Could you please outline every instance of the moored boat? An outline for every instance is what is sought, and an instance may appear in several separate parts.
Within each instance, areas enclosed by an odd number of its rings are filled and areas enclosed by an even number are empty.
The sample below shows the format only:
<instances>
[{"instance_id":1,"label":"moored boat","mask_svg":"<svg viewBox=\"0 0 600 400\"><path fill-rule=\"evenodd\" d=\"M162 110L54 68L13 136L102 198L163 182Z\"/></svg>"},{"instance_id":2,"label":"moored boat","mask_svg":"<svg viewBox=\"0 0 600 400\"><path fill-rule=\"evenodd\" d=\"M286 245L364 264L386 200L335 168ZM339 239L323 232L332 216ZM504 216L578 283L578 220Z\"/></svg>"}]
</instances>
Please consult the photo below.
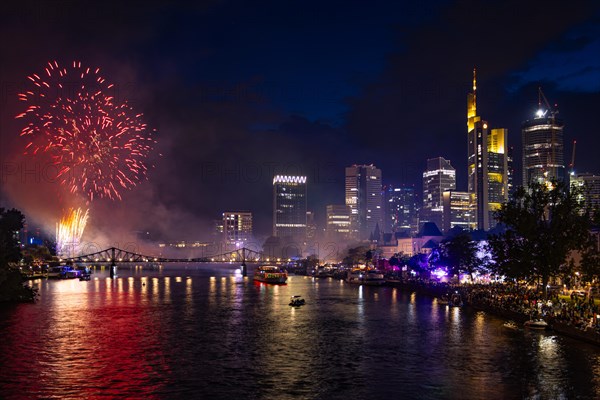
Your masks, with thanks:
<instances>
[{"instance_id":1,"label":"moored boat","mask_svg":"<svg viewBox=\"0 0 600 400\"><path fill-rule=\"evenodd\" d=\"M511 320L512 321L508 321L503 324L503 327L508 328L506 329L516 330L518 329L518 325L513 321Z\"/></svg>"},{"instance_id":2,"label":"moored boat","mask_svg":"<svg viewBox=\"0 0 600 400\"><path fill-rule=\"evenodd\" d=\"M549 326L549 324L542 319L538 319L533 319L529 320L524 323L524 326L531 329L546 330Z\"/></svg>"},{"instance_id":3,"label":"moored boat","mask_svg":"<svg viewBox=\"0 0 600 400\"><path fill-rule=\"evenodd\" d=\"M461 307L463 306L463 302L460 294L456 293L455 293L451 296L450 301L450 303L449 304L454 307Z\"/></svg>"},{"instance_id":4,"label":"moored boat","mask_svg":"<svg viewBox=\"0 0 600 400\"><path fill-rule=\"evenodd\" d=\"M380 286L385 284L386 282L383 273L380 272L376 270L370 270L363 274L363 284L373 286Z\"/></svg>"},{"instance_id":5,"label":"moored boat","mask_svg":"<svg viewBox=\"0 0 600 400\"><path fill-rule=\"evenodd\" d=\"M363 277L363 273L361 269L354 269L350 271L349 271L346 278L346 282L356 284L361 284L362 282Z\"/></svg>"},{"instance_id":6,"label":"moored boat","mask_svg":"<svg viewBox=\"0 0 600 400\"><path fill-rule=\"evenodd\" d=\"M260 282L275 284L285 284L287 280L287 273L283 271L277 266L259 266L255 271L253 279Z\"/></svg>"}]
</instances>

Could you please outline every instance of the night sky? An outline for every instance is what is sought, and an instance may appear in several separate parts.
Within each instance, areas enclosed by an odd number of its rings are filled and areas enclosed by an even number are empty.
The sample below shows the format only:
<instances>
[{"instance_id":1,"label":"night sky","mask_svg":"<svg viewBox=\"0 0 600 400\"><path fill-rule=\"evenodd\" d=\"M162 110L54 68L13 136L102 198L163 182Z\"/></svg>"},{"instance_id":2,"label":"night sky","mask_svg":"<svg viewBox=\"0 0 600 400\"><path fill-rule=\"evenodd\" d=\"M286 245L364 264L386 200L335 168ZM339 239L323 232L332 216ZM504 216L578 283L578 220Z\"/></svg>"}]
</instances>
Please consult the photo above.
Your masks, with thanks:
<instances>
[{"instance_id":1,"label":"night sky","mask_svg":"<svg viewBox=\"0 0 600 400\"><path fill-rule=\"evenodd\" d=\"M520 179L520 125L537 109L537 88L541 85L549 101L558 104L565 127L565 159L570 161L572 139L577 139L576 170L600 173L598 111L600 104L600 4L596 1L570 1L557 8L552 2L506 1L432 1L420 6L416 2L348 1L278 1L206 1L194 6L172 2L95 3L67 1L11 2L0 6L0 76L2 89L0 107L0 155L2 164L28 162L21 154L25 144L18 134L22 123L13 117L24 108L17 100L18 90L26 85L26 75L40 71L49 59L69 64L73 59L101 68L105 77L116 84L118 98L129 102L157 132L158 144L147 181L125 194L123 202L99 201L92 204L92 220L105 231L117 217L125 230L147 229L174 240L204 238L212 220L226 210L247 210L255 213L255 233L267 235L271 228L273 172L308 175L309 206L323 222L326 204L343 204L343 167L356 163L373 163L382 169L384 183L419 185L427 157L444 156L457 170L459 190L466 190L466 96L470 89L473 66L478 69L478 113L493 126L509 128L509 146L514 144L518 183ZM19 207L31 218L43 219L52 213L39 198L44 189L9 175L3 167L2 204ZM51 207L61 208L68 200L61 200Z\"/></svg>"}]
</instances>

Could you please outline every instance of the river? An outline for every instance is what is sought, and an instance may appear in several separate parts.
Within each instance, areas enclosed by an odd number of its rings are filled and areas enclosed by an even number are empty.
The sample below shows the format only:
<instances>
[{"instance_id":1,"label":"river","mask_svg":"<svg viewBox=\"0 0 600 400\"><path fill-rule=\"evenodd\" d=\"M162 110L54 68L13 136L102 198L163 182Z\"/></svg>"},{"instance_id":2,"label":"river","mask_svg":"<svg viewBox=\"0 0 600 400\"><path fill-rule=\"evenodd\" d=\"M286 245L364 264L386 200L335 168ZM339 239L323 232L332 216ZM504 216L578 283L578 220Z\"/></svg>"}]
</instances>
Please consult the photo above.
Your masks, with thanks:
<instances>
[{"instance_id":1,"label":"river","mask_svg":"<svg viewBox=\"0 0 600 400\"><path fill-rule=\"evenodd\" d=\"M250 277L243 278L235 265L190 265L174 264L155 269L121 266L117 280L108 279L108 271L98 267L89 283L76 280L39 280L32 283L40 293L38 303L3 306L0 310L0 398L131 398L358 399L499 399L520 398L543 399L600 399L600 348L547 332L506 329L503 320L485 313L439 305L434 298L388 287L363 287L331 279L290 276L287 285L278 286L254 283ZM288 306L291 295L302 295L307 303L298 309Z\"/></svg>"}]
</instances>

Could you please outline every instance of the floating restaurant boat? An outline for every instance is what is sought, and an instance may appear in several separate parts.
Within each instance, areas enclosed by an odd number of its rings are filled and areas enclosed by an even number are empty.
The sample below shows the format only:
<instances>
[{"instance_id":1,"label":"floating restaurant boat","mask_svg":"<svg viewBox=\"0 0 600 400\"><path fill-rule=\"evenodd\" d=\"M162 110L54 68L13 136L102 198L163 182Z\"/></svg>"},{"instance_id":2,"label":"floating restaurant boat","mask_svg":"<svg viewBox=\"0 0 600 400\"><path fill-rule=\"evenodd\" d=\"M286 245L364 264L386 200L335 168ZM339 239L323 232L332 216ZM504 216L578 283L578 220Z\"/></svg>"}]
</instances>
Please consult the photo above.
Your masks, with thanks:
<instances>
[{"instance_id":1,"label":"floating restaurant boat","mask_svg":"<svg viewBox=\"0 0 600 400\"><path fill-rule=\"evenodd\" d=\"M260 282L275 284L285 284L287 280L287 273L283 271L277 266L259 266L255 271L253 279Z\"/></svg>"}]
</instances>

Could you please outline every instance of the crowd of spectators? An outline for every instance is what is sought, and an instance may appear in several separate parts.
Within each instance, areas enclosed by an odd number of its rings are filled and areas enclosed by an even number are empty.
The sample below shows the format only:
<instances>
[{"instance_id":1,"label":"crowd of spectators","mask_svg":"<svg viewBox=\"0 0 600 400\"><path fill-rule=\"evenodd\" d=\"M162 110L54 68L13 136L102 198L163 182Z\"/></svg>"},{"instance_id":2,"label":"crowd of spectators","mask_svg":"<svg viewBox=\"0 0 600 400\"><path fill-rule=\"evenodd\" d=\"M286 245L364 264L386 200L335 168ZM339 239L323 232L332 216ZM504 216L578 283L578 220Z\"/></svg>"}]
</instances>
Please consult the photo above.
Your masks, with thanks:
<instances>
[{"instance_id":1,"label":"crowd of spectators","mask_svg":"<svg viewBox=\"0 0 600 400\"><path fill-rule=\"evenodd\" d=\"M438 294L450 295L457 292L467 304L487 308L491 308L513 312L533 319L542 318L550 324L557 323L562 323L584 331L590 331L600 334L600 308L594 296L584 291L574 291L550 290L546 297L542 291L528 286L500 283L464 285L421 281L416 283L420 285L428 286Z\"/></svg>"}]
</instances>

